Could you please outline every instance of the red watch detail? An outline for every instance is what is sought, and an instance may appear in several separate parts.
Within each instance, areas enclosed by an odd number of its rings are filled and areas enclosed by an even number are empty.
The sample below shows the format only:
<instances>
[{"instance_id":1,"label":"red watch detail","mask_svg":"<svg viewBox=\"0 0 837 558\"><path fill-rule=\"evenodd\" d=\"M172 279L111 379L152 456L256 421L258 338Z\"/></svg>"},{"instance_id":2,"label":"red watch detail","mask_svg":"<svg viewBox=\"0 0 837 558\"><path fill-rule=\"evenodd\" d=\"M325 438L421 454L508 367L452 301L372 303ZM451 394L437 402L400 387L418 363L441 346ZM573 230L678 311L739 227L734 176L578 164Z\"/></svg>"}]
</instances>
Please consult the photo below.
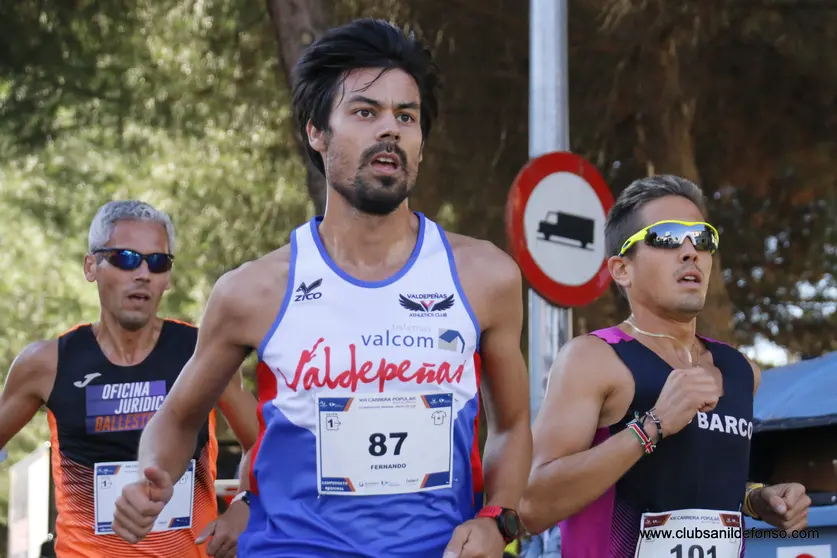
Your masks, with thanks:
<instances>
[{"instance_id":1,"label":"red watch detail","mask_svg":"<svg viewBox=\"0 0 837 558\"><path fill-rule=\"evenodd\" d=\"M509 544L520 536L520 523L517 514L514 510L505 508L498 506L487 506L478 511L477 518L489 518L494 519L501 534L506 544Z\"/></svg>"},{"instance_id":2,"label":"red watch detail","mask_svg":"<svg viewBox=\"0 0 837 558\"><path fill-rule=\"evenodd\" d=\"M483 508L478 512L477 517L498 518L503 511L503 508L498 506L488 506Z\"/></svg>"}]
</instances>

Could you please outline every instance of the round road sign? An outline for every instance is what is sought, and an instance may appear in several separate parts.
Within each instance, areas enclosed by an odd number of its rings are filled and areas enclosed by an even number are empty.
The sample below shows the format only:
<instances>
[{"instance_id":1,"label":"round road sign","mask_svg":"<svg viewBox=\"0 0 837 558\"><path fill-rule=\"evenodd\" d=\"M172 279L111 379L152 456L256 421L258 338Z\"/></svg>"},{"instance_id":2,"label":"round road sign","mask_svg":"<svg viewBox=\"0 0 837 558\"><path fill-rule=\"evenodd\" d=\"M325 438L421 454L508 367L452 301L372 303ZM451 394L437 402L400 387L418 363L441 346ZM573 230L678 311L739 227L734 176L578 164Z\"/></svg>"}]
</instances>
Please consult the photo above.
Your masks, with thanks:
<instances>
[{"instance_id":1,"label":"round road sign","mask_svg":"<svg viewBox=\"0 0 837 558\"><path fill-rule=\"evenodd\" d=\"M542 297L557 306L582 306L590 303L603 294L611 280L606 261L604 230L606 216L614 202L610 189L594 166L579 156L566 152L552 152L529 161L518 174L510 191L506 208L506 228L512 254L532 288Z\"/></svg>"}]
</instances>

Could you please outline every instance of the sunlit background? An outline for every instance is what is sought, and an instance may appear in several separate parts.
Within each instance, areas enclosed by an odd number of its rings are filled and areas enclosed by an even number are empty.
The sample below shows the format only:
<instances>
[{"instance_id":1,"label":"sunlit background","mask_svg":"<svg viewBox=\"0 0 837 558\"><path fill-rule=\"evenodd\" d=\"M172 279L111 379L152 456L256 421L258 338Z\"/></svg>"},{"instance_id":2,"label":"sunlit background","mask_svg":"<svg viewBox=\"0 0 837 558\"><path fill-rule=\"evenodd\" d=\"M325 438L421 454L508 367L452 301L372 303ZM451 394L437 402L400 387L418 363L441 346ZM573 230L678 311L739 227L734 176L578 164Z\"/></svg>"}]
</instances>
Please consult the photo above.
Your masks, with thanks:
<instances>
[{"instance_id":1,"label":"sunlit background","mask_svg":"<svg viewBox=\"0 0 837 558\"><path fill-rule=\"evenodd\" d=\"M139 198L171 213L179 237L173 288L165 299L163 315L197 322L210 287L223 272L286 243L290 230L322 209L322 180L307 171L290 120L287 76L302 47L325 28L361 15L387 18L408 26L431 44L445 76L442 113L430 137L412 206L453 230L491 240L505 248L504 204L514 177L527 160L529 54L527 2L516 0L267 0L129 0L118 2L17 0L0 2L0 332L0 366L5 369L28 342L56 335L78 323L98 319L96 287L84 281L81 265L89 223L100 204L115 198ZM633 179L653 173L676 173L701 183L709 199L710 220L721 230L722 243L701 332L739 347L767 368L821 355L836 348L835 219L837 215L835 105L837 94L837 12L828 2L771 0L636 2L628 0L579 0L570 2L570 133L572 150L596 164L615 195ZM0 557L4 556L9 467L48 438L45 418L41 415L7 446L9 458L0 465ZM574 312L575 335L610 325L627 317L625 302L611 290L597 302Z\"/></svg>"}]
</instances>

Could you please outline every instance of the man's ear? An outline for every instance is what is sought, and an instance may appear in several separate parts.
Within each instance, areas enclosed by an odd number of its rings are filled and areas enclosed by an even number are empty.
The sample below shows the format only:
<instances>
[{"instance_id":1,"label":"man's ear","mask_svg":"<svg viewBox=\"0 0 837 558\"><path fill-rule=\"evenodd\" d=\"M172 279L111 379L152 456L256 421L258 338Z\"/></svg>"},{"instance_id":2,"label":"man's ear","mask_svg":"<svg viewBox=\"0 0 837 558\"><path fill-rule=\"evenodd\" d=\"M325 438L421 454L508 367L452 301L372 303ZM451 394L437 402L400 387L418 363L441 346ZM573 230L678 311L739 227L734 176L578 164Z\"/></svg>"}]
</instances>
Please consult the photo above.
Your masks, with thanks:
<instances>
[{"instance_id":1,"label":"man's ear","mask_svg":"<svg viewBox=\"0 0 837 558\"><path fill-rule=\"evenodd\" d=\"M95 255L91 254L85 254L83 261L83 270L85 278L88 282L95 282L97 275L97 260Z\"/></svg>"},{"instance_id":2,"label":"man's ear","mask_svg":"<svg viewBox=\"0 0 837 558\"><path fill-rule=\"evenodd\" d=\"M607 260L608 269L615 283L626 289L631 286L632 276L632 272L629 260L625 257L613 256Z\"/></svg>"},{"instance_id":3,"label":"man's ear","mask_svg":"<svg viewBox=\"0 0 837 558\"><path fill-rule=\"evenodd\" d=\"M324 153L326 151L327 145L326 131L316 128L310 120L309 120L306 126L306 131L308 142L312 149L320 153Z\"/></svg>"}]
</instances>

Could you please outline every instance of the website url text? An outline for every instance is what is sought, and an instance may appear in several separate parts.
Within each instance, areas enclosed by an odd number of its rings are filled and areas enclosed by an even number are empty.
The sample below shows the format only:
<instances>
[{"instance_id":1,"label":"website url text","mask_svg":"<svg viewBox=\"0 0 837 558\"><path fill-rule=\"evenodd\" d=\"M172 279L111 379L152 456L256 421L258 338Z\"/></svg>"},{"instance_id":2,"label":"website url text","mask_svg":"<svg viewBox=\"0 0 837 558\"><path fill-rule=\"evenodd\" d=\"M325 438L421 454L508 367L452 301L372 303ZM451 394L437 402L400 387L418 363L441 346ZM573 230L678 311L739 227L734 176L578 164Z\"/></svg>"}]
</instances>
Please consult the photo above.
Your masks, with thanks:
<instances>
[{"instance_id":1,"label":"website url text","mask_svg":"<svg viewBox=\"0 0 837 558\"><path fill-rule=\"evenodd\" d=\"M721 539L725 538L738 539L742 538L749 539L814 539L819 538L819 532L815 529L798 530L786 531L782 529L772 529L768 530L756 529L743 529L730 527L721 529L680 528L674 531L663 529L640 530L640 536L647 540L662 539Z\"/></svg>"}]
</instances>

